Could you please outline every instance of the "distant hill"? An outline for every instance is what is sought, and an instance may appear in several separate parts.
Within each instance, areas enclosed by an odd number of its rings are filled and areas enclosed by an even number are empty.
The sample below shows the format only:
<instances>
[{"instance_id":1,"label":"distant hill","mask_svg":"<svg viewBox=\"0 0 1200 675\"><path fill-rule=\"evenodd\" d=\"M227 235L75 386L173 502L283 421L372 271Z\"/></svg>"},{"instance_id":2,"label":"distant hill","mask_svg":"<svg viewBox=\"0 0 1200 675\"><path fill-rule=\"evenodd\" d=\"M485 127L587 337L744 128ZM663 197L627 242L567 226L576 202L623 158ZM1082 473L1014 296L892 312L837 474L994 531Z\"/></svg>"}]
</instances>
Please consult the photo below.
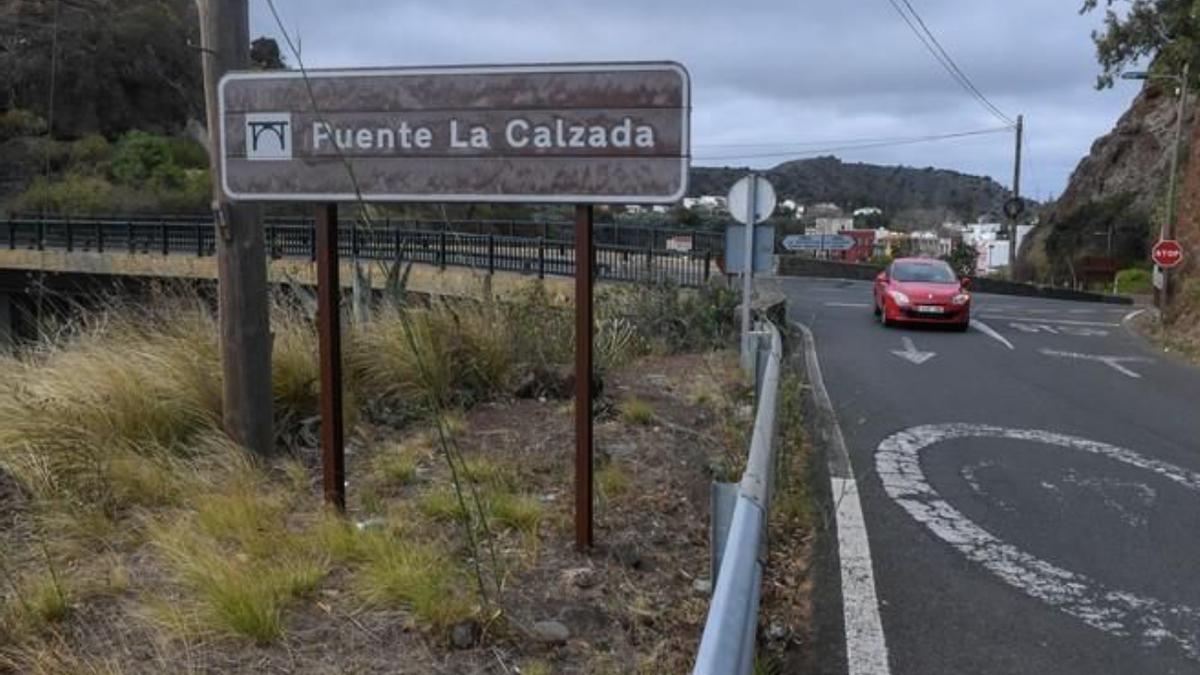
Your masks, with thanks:
<instances>
[{"instance_id":1,"label":"distant hill","mask_svg":"<svg viewBox=\"0 0 1200 675\"><path fill-rule=\"evenodd\" d=\"M1009 194L1006 188L990 178L941 169L849 163L830 156L786 162L762 173L772 182L780 199L788 198L807 203L832 201L845 209L875 206L890 214L919 211L943 211L962 220L972 220L981 215L992 214L999 217L1003 203ZM735 181L747 173L748 169L732 167L692 167L689 192L692 196L725 194Z\"/></svg>"}]
</instances>

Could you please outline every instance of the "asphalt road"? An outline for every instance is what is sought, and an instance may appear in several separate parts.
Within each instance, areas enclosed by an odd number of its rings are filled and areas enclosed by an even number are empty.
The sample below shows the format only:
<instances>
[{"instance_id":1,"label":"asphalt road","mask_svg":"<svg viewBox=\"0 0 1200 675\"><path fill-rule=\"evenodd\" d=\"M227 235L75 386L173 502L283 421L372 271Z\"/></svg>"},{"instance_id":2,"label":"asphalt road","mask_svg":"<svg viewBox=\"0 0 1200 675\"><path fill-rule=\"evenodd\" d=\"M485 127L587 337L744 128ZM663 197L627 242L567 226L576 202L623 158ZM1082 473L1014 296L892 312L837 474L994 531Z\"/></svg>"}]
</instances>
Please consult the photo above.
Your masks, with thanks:
<instances>
[{"instance_id":1,"label":"asphalt road","mask_svg":"<svg viewBox=\"0 0 1200 675\"><path fill-rule=\"evenodd\" d=\"M762 281L787 293L789 317L811 329L824 379L844 440L865 523L876 596L868 603L879 612L889 672L905 675L1020 673L1200 673L1200 371L1153 350L1121 325L1130 307L976 294L973 329L966 333L918 328L884 328L872 317L870 283L819 279L779 279ZM857 672L879 672L861 659ZM819 621L839 623L842 616L823 616ZM843 603L863 603L863 598L844 597Z\"/></svg>"}]
</instances>

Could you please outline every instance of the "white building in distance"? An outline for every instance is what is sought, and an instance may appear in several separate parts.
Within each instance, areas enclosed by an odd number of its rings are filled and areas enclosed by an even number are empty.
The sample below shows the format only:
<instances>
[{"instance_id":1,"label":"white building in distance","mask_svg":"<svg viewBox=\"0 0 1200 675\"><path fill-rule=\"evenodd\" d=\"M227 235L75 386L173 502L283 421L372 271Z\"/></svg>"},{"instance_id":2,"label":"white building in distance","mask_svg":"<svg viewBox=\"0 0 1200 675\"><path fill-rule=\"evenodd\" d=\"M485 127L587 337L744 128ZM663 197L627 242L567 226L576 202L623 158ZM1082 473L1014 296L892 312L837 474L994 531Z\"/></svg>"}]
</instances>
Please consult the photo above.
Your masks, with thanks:
<instances>
[{"instance_id":1,"label":"white building in distance","mask_svg":"<svg viewBox=\"0 0 1200 675\"><path fill-rule=\"evenodd\" d=\"M845 217L819 217L815 219L815 226L814 233L825 234L836 234L848 230L854 229L854 223L853 218Z\"/></svg>"}]
</instances>

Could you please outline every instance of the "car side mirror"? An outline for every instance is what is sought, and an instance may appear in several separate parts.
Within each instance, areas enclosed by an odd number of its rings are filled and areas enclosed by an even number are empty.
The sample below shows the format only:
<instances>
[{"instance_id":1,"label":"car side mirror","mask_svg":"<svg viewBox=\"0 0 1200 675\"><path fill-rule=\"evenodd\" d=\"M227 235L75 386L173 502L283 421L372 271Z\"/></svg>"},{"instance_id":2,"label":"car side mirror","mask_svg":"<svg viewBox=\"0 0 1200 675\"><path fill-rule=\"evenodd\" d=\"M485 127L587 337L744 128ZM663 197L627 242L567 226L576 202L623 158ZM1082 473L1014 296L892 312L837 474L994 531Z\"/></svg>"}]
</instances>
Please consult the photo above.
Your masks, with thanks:
<instances>
[{"instance_id":1,"label":"car side mirror","mask_svg":"<svg viewBox=\"0 0 1200 675\"><path fill-rule=\"evenodd\" d=\"M963 277L961 280L961 289L969 289L971 285L971 281L970 277Z\"/></svg>"},{"instance_id":2,"label":"car side mirror","mask_svg":"<svg viewBox=\"0 0 1200 675\"><path fill-rule=\"evenodd\" d=\"M888 276L886 271L882 271L876 276L876 281L880 283L888 283Z\"/></svg>"}]
</instances>

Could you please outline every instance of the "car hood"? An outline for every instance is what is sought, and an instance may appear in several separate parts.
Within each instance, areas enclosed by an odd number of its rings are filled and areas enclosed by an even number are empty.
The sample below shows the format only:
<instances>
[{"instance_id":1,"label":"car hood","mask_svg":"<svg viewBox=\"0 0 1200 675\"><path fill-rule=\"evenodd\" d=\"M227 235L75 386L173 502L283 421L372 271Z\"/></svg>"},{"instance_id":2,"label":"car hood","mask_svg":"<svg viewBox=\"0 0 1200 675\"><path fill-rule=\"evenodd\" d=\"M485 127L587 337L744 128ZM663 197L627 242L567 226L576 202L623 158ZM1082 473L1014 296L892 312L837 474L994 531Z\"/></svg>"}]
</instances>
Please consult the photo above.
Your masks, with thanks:
<instances>
[{"instance_id":1,"label":"car hood","mask_svg":"<svg viewBox=\"0 0 1200 675\"><path fill-rule=\"evenodd\" d=\"M892 288L900 291L909 297L913 302L917 302L933 300L938 301L948 301L956 295L961 292L961 286L957 283L902 282L893 282Z\"/></svg>"}]
</instances>

